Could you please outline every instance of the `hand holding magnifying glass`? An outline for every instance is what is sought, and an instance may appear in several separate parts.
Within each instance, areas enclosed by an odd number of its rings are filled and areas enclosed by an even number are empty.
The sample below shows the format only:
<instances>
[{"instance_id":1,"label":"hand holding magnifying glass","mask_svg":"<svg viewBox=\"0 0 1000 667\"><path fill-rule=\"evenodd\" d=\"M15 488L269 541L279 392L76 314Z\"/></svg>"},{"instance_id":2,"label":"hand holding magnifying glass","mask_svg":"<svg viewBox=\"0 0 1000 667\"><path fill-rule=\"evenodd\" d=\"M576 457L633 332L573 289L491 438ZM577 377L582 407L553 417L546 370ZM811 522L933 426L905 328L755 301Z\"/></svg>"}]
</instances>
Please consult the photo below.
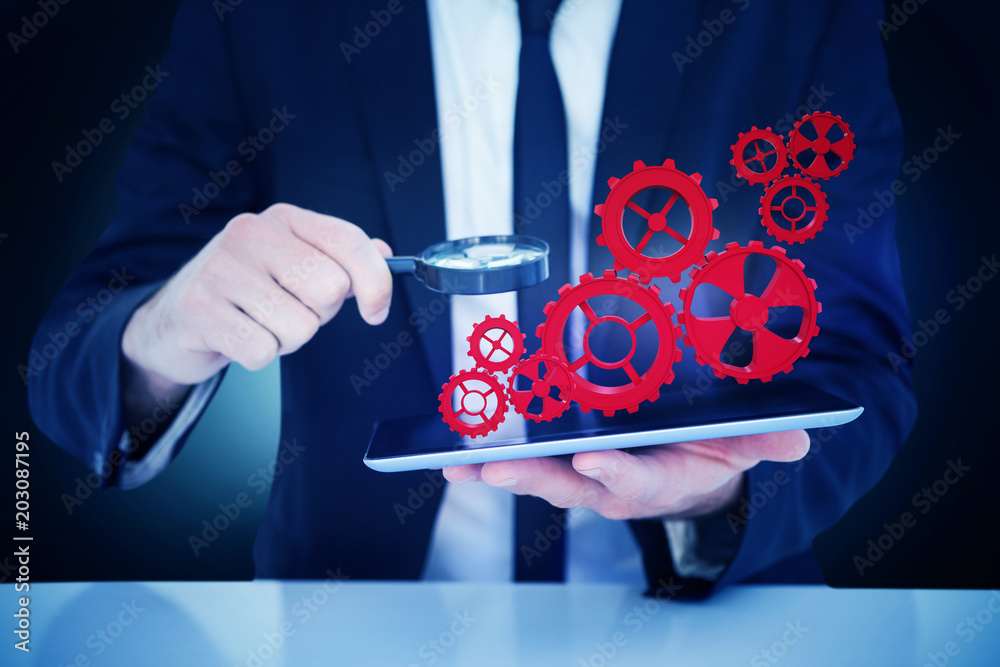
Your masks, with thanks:
<instances>
[{"instance_id":1,"label":"hand holding magnifying glass","mask_svg":"<svg viewBox=\"0 0 1000 667\"><path fill-rule=\"evenodd\" d=\"M448 294L471 295L509 292L532 286L548 278L548 244L541 239L523 235L496 235L441 242L428 247L421 255L393 257L386 260L393 274L411 274L431 290Z\"/></svg>"}]
</instances>

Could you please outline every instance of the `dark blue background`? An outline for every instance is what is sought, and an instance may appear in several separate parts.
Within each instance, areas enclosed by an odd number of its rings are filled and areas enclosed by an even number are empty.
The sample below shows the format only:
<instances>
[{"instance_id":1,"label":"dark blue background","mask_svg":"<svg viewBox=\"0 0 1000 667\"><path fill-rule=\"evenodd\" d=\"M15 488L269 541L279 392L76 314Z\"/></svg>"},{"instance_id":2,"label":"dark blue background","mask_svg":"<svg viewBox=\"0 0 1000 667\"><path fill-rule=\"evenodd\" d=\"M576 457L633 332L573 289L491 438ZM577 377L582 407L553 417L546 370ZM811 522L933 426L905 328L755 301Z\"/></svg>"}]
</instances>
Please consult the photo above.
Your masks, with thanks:
<instances>
[{"instance_id":1,"label":"dark blue background","mask_svg":"<svg viewBox=\"0 0 1000 667\"><path fill-rule=\"evenodd\" d=\"M4 106L0 217L0 274L3 287L2 435L12 449L14 432L31 432L33 580L174 579L238 579L252 576L251 543L268 493L255 481L274 456L278 435L277 367L253 375L235 367L181 454L161 476L137 490L97 492L68 514L61 495L74 493L88 468L46 440L31 422L17 366L26 362L34 329L62 281L88 252L117 209L113 178L143 114L140 109L121 122L109 112L111 101L141 81L146 66L160 62L176 2L71 1L15 55L5 37L2 46ZM939 127L951 127L962 137L915 181L901 173L907 191L898 200L898 239L913 324L945 308L952 318L915 356L914 376L921 413L913 434L881 483L815 543L826 577L833 585L941 587L999 587L996 521L998 514L995 422L999 280L990 282L958 312L946 299L949 291L975 274L982 260L1000 250L994 195L996 136L990 117L997 110L996 43L997 10L978 2L928 0L885 40L893 89L901 110L905 132L904 161L931 145ZM912 496L941 477L948 460L959 459L972 470L861 578L852 559L905 511L914 511ZM60 184L49 165L107 115L117 128ZM197 557L188 540L242 492L253 502ZM35 2L9 2L0 19L3 34L20 27L21 17L38 10ZM0 581L10 580L7 541L0 554ZM5 489L14 477L3 473Z\"/></svg>"}]
</instances>

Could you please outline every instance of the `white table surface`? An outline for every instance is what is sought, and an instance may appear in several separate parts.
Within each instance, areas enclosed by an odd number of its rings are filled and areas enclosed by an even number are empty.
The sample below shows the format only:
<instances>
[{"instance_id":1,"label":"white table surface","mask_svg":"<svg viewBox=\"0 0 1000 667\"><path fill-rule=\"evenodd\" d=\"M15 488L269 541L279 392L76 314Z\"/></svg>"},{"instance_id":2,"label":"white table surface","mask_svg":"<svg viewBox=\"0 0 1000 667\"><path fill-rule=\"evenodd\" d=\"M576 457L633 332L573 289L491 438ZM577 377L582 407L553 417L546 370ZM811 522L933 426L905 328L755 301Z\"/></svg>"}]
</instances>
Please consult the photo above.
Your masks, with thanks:
<instances>
[{"instance_id":1,"label":"white table surface","mask_svg":"<svg viewBox=\"0 0 1000 667\"><path fill-rule=\"evenodd\" d=\"M818 586L743 586L727 589L703 602L659 601L622 586L575 586L540 584L497 585L330 581L324 582L172 583L144 582L33 584L30 591L31 654L14 649L13 617L19 595L10 584L3 586L4 645L0 651L0 665L212 665L254 667L326 665L520 665L601 667L605 665L811 665L921 665L1000 666L1000 594L994 591L836 590Z\"/></svg>"}]
</instances>

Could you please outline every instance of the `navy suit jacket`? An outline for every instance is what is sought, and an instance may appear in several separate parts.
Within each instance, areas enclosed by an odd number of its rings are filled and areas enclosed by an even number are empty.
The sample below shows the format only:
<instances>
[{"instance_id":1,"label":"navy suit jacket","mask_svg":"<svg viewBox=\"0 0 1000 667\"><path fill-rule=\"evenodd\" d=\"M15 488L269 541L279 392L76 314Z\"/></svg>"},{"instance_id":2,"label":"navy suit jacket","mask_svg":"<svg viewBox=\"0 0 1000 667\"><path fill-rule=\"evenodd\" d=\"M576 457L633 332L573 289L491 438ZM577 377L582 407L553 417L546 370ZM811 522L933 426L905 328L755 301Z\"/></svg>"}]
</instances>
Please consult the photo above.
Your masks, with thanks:
<instances>
[{"instance_id":1,"label":"navy suit jacket","mask_svg":"<svg viewBox=\"0 0 1000 667\"><path fill-rule=\"evenodd\" d=\"M96 465L111 458L123 431L119 381L121 332L132 311L238 213L285 202L353 221L400 252L413 252L445 237L443 192L427 14L420 0L411 2L357 52L343 52L372 18L367 2L243 4L220 19L209 2L182 2L160 85L119 177L121 211L84 264L70 277L39 328L40 333L79 316L74 307L105 284L110 270L123 267L136 278L79 336L30 383L30 402L37 423L58 445ZM719 251L726 241L767 240L756 211L764 188L738 181L728 161L738 133L758 124L786 134L805 111L829 109L848 120L856 136L855 162L839 177L823 184L831 206L826 229L815 239L791 250L819 285L821 333L792 374L866 406L861 419L816 439L807 462L759 465L750 472L741 547L720 582L816 578L810 542L880 478L912 425L915 411L907 369L896 373L885 358L910 326L899 275L892 209L863 229L847 227L895 177L901 157L901 130L878 30L882 4L872 1L646 3L624 0L613 48L604 100L605 137L597 157L594 203L606 198L608 177L625 175L637 159L653 165L671 157L682 171L702 173L705 190L721 202L715 218L722 238L709 247ZM375 419L437 411L436 399L450 371L450 323L442 298L410 280L400 280L387 323L373 330L348 306L299 351L281 359L282 437L307 446L276 480L254 550L258 577L323 577L329 567L358 578L413 579L421 573L442 485L439 473L380 474L365 467L361 459ZM657 521L632 522L652 585L672 574L663 526ZM359 393L349 380L403 331L418 340ZM592 217L590 268L598 272L612 265L607 249L594 244L601 221ZM698 369L688 348L671 390L695 385ZM434 491L419 511L399 517L413 490ZM246 140L261 129L281 126L271 142L259 149ZM222 188L208 185L234 159L241 170ZM785 479L764 503L752 494ZM677 286L664 284L664 294L676 301Z\"/></svg>"}]
</instances>

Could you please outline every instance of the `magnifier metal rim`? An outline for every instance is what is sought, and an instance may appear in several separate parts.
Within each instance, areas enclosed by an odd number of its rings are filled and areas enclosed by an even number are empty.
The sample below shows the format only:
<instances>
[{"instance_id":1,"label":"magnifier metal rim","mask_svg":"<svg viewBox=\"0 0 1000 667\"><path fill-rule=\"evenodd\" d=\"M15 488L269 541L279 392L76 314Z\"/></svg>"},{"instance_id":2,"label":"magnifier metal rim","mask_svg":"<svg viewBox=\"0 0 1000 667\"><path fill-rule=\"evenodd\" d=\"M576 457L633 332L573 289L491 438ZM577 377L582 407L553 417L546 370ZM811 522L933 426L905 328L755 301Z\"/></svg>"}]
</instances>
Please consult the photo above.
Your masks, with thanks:
<instances>
[{"instance_id":1,"label":"magnifier metal rim","mask_svg":"<svg viewBox=\"0 0 1000 667\"><path fill-rule=\"evenodd\" d=\"M454 294L485 294L507 292L534 285L548 278L548 264L549 244L542 239L524 235L490 235L440 242L425 249L421 255L418 270L425 285L432 290ZM540 257L524 263L494 268L448 268L436 266L432 260L433 256L446 252L456 252L474 246L492 244L509 244L540 250Z\"/></svg>"}]
</instances>

